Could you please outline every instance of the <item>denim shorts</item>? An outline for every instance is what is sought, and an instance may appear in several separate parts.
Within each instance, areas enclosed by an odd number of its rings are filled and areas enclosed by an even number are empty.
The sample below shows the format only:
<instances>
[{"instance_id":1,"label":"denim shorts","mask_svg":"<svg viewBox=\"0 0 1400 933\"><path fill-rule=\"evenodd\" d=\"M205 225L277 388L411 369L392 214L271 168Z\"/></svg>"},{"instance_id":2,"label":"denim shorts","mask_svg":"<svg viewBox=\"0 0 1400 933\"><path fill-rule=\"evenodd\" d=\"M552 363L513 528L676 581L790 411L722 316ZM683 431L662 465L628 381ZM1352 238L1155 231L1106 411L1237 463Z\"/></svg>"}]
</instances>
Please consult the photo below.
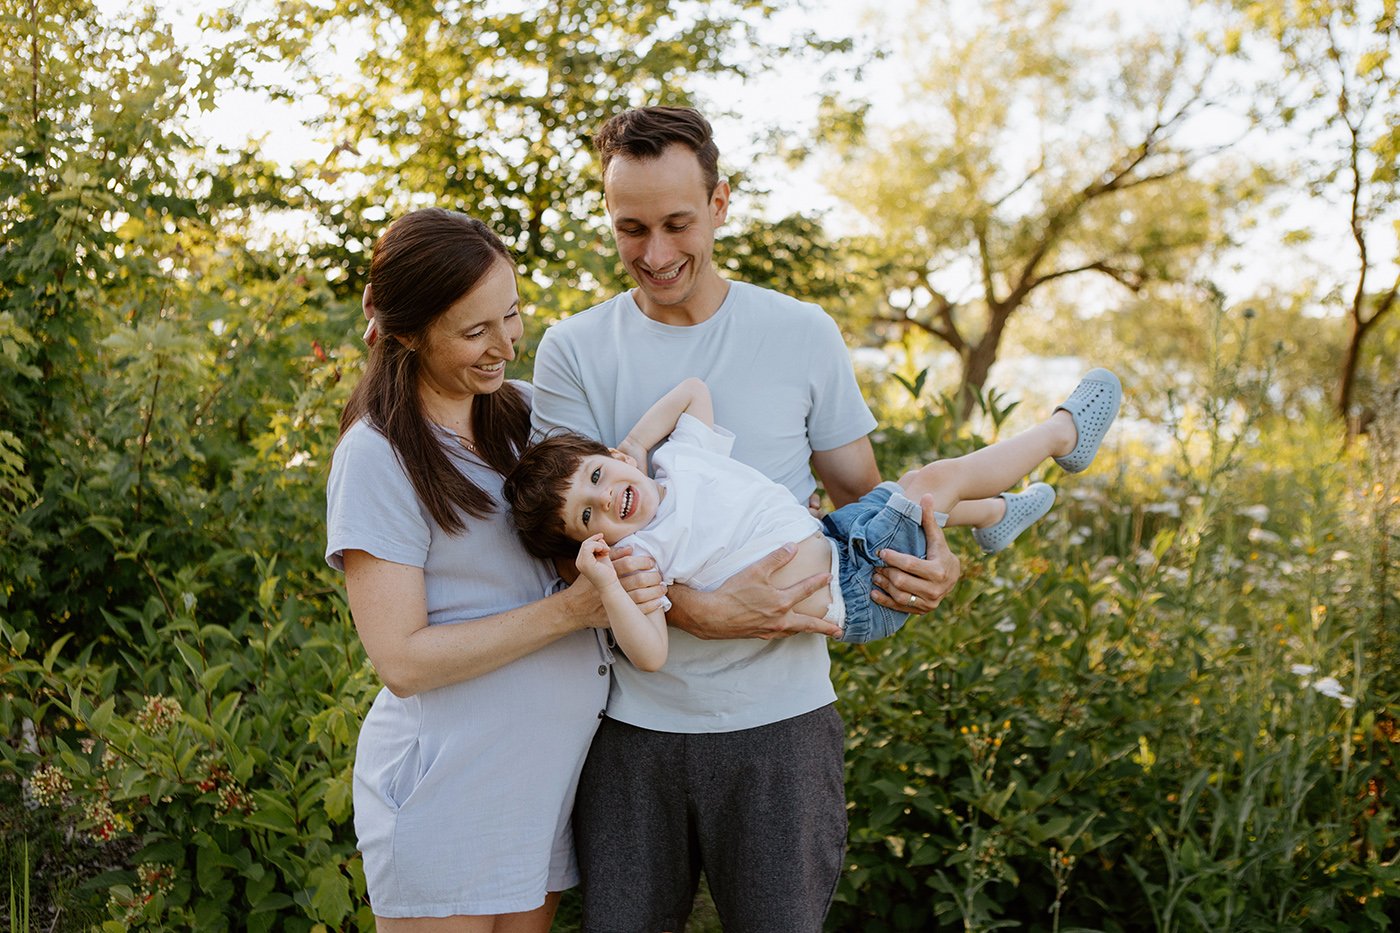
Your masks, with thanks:
<instances>
[{"instance_id":1,"label":"denim shorts","mask_svg":"<svg viewBox=\"0 0 1400 933\"><path fill-rule=\"evenodd\" d=\"M840 556L839 590L845 605L845 628L840 640L849 643L862 643L885 637L900 629L909 618L909 614L881 606L870 598L875 570L886 565L877 557L880 551L886 548L922 558L926 555L926 538L922 526L922 511L919 505L906 498L901 487L895 482L882 482L858 501L836 510L822 518L824 534L833 542Z\"/></svg>"}]
</instances>

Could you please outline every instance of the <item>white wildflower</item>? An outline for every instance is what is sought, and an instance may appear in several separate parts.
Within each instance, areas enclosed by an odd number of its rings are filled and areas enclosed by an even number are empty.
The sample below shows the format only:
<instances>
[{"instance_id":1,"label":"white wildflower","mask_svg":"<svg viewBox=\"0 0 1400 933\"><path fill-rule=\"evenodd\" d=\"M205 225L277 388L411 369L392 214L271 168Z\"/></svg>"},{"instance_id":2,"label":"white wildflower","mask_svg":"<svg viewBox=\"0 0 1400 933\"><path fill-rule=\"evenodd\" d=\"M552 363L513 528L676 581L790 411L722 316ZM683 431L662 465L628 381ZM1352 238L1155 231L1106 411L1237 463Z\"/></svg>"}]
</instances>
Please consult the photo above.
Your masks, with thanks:
<instances>
[{"instance_id":1,"label":"white wildflower","mask_svg":"<svg viewBox=\"0 0 1400 933\"><path fill-rule=\"evenodd\" d=\"M1178 584L1183 584L1187 582L1189 578L1189 574L1184 569L1176 567L1168 567L1163 571L1163 575L1169 580Z\"/></svg>"},{"instance_id":2,"label":"white wildflower","mask_svg":"<svg viewBox=\"0 0 1400 933\"><path fill-rule=\"evenodd\" d=\"M1338 700L1345 709L1354 708L1355 700L1343 692L1340 683L1333 677L1328 676L1313 682L1312 688L1323 695Z\"/></svg>"},{"instance_id":3,"label":"white wildflower","mask_svg":"<svg viewBox=\"0 0 1400 933\"><path fill-rule=\"evenodd\" d=\"M998 631L1004 633L1009 633L1014 632L1016 625L1010 616L1005 616L993 626Z\"/></svg>"},{"instance_id":4,"label":"white wildflower","mask_svg":"<svg viewBox=\"0 0 1400 933\"><path fill-rule=\"evenodd\" d=\"M1293 664L1290 669L1293 674L1299 676L1306 677L1316 672L1315 666L1304 664Z\"/></svg>"},{"instance_id":5,"label":"white wildflower","mask_svg":"<svg viewBox=\"0 0 1400 933\"><path fill-rule=\"evenodd\" d=\"M1142 507L1143 512L1148 513L1153 513L1164 514L1170 517L1180 517L1181 513L1180 505L1176 502L1172 501L1167 502L1151 503L1147 504Z\"/></svg>"},{"instance_id":6,"label":"white wildflower","mask_svg":"<svg viewBox=\"0 0 1400 933\"><path fill-rule=\"evenodd\" d=\"M1333 553L1331 557L1331 561L1338 562L1352 559L1353 555L1351 553L1344 550L1338 550Z\"/></svg>"},{"instance_id":7,"label":"white wildflower","mask_svg":"<svg viewBox=\"0 0 1400 933\"><path fill-rule=\"evenodd\" d=\"M1248 533L1248 539L1254 543L1265 543L1274 544L1282 541L1281 536L1276 533L1260 528L1251 528Z\"/></svg>"},{"instance_id":8,"label":"white wildflower","mask_svg":"<svg viewBox=\"0 0 1400 933\"><path fill-rule=\"evenodd\" d=\"M1270 510L1265 504L1257 504L1240 510L1239 514L1247 517L1261 524L1269 519L1270 514Z\"/></svg>"}]
</instances>

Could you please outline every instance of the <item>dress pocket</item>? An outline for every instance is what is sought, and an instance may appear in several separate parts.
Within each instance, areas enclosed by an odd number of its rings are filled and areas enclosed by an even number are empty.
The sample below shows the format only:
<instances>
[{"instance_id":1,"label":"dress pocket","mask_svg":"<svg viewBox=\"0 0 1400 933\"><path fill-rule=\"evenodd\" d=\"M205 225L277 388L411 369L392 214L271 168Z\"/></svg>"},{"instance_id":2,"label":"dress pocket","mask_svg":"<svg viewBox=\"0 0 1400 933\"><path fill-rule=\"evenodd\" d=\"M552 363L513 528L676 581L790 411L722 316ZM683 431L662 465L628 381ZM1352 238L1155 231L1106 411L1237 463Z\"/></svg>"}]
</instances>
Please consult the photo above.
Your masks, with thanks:
<instances>
[{"instance_id":1,"label":"dress pocket","mask_svg":"<svg viewBox=\"0 0 1400 933\"><path fill-rule=\"evenodd\" d=\"M397 809L401 809L418 786L423 776L421 746L419 741L414 741L400 760L385 789L388 800Z\"/></svg>"}]
</instances>

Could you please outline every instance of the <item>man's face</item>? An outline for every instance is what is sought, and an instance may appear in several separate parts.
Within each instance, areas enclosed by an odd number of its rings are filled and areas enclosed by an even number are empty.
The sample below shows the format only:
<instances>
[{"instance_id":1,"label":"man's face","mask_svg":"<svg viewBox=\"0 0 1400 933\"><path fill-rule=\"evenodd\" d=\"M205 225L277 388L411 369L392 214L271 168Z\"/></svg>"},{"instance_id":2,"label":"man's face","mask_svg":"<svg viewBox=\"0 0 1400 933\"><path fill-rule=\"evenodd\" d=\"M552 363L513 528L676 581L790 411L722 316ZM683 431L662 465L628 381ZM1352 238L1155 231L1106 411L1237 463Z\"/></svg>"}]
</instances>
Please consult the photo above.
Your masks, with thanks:
<instances>
[{"instance_id":1,"label":"man's face","mask_svg":"<svg viewBox=\"0 0 1400 933\"><path fill-rule=\"evenodd\" d=\"M638 468L635 459L615 451L612 456L590 455L582 460L572 479L563 507L565 532L570 538L581 542L600 532L610 546L628 535L644 528L652 519L664 493L661 487Z\"/></svg>"},{"instance_id":2,"label":"man's face","mask_svg":"<svg viewBox=\"0 0 1400 933\"><path fill-rule=\"evenodd\" d=\"M696 156L682 144L670 146L659 158L649 160L615 157L610 161L604 180L607 206L622 263L642 292L639 304L648 316L658 320L675 315L707 317L717 309L724 296L724 283L712 266L715 231L726 220L729 197L728 183L722 180L712 193L707 191L702 171Z\"/></svg>"}]
</instances>

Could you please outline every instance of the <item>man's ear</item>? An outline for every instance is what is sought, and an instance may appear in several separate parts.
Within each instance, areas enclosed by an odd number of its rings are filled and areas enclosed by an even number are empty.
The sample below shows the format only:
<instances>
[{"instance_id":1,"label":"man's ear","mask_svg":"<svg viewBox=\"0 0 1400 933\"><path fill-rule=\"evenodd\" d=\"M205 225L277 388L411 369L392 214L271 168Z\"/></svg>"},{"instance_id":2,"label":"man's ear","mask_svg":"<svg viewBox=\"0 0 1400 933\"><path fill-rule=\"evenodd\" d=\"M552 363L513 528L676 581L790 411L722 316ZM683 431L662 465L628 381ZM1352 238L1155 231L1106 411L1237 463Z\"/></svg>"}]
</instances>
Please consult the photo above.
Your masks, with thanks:
<instances>
[{"instance_id":1,"label":"man's ear","mask_svg":"<svg viewBox=\"0 0 1400 933\"><path fill-rule=\"evenodd\" d=\"M715 227L721 226L725 223L731 196L730 186L726 178L720 178L711 196L710 202L711 206L713 223Z\"/></svg>"},{"instance_id":2,"label":"man's ear","mask_svg":"<svg viewBox=\"0 0 1400 933\"><path fill-rule=\"evenodd\" d=\"M637 468L637 461L629 455L615 448L608 448L613 459L623 462L634 468Z\"/></svg>"}]
</instances>

